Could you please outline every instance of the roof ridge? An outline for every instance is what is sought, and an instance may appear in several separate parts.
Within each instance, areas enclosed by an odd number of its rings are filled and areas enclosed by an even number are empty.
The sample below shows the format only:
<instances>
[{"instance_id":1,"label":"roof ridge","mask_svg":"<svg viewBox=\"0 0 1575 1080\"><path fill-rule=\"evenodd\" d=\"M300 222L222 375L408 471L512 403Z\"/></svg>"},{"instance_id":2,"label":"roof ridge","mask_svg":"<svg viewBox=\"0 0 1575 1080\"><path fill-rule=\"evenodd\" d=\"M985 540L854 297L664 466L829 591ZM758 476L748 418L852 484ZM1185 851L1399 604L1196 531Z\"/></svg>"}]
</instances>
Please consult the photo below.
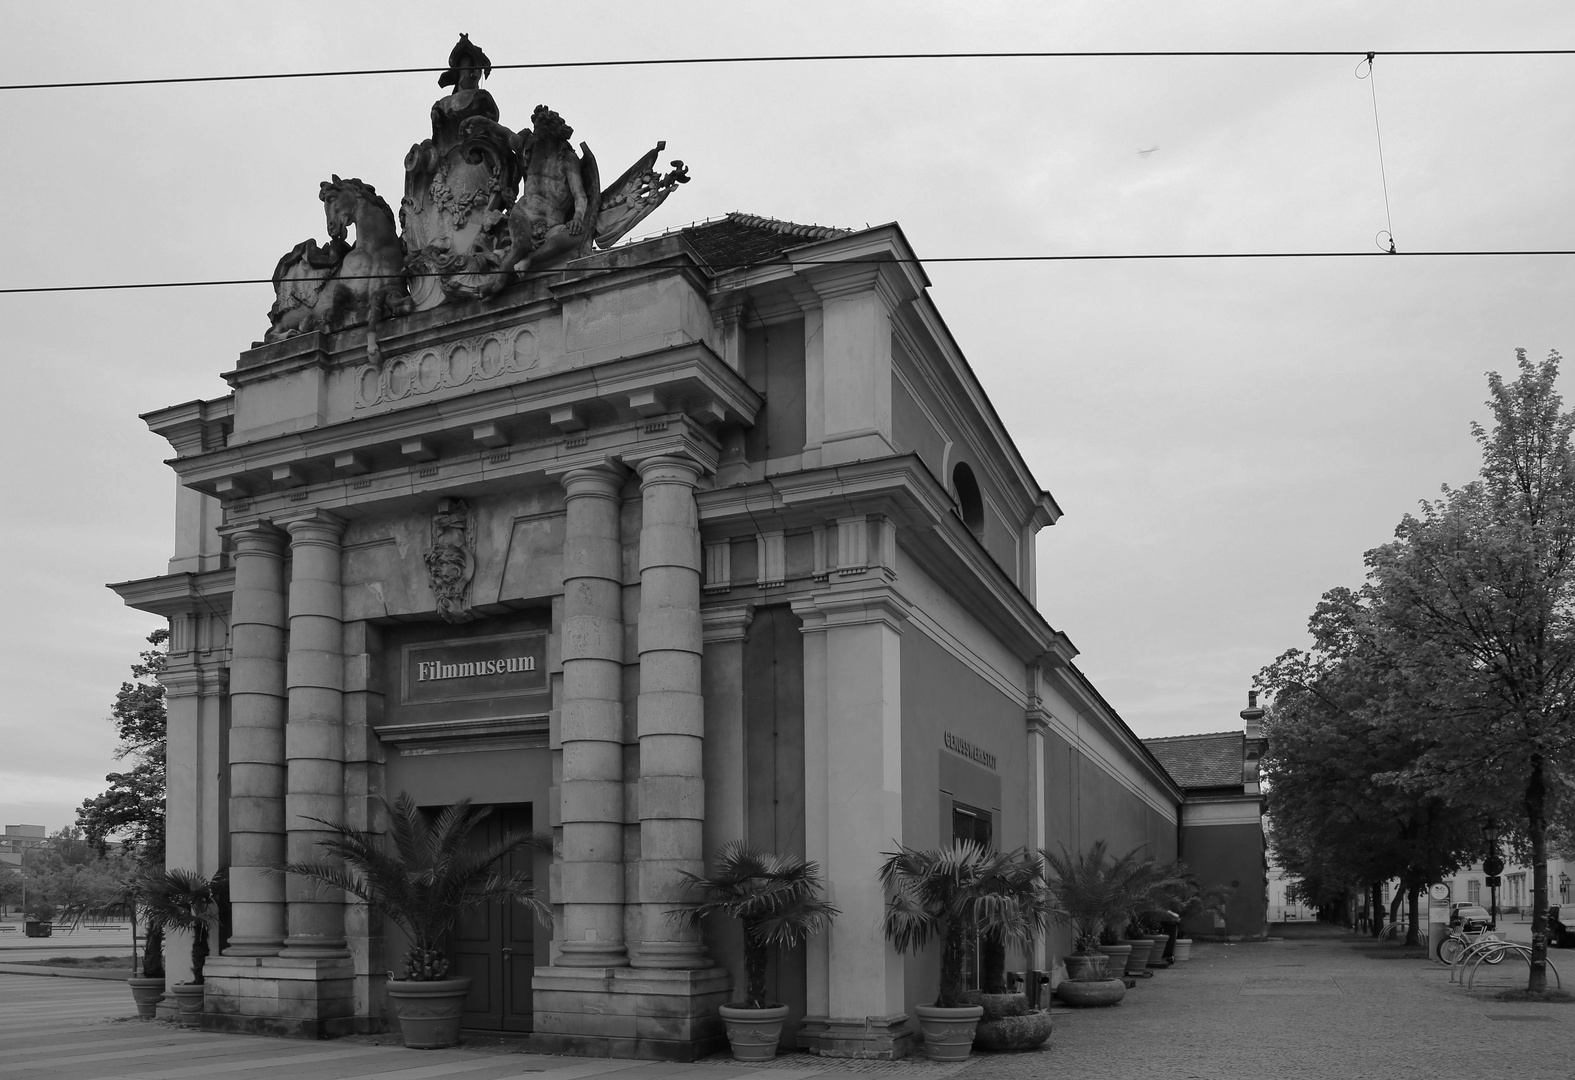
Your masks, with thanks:
<instances>
[{"instance_id":1,"label":"roof ridge","mask_svg":"<svg viewBox=\"0 0 1575 1080\"><path fill-rule=\"evenodd\" d=\"M801 224L781 219L746 213L739 211L731 211L726 215L727 219L742 225L768 229L786 235L798 237L808 240L819 240L840 238L851 234L853 230L827 226Z\"/></svg>"},{"instance_id":2,"label":"roof ridge","mask_svg":"<svg viewBox=\"0 0 1575 1080\"><path fill-rule=\"evenodd\" d=\"M1245 732L1241 729L1229 729L1222 731L1186 734L1182 735L1162 736L1143 739L1145 743L1152 742L1223 736L1223 735L1244 736Z\"/></svg>"}]
</instances>

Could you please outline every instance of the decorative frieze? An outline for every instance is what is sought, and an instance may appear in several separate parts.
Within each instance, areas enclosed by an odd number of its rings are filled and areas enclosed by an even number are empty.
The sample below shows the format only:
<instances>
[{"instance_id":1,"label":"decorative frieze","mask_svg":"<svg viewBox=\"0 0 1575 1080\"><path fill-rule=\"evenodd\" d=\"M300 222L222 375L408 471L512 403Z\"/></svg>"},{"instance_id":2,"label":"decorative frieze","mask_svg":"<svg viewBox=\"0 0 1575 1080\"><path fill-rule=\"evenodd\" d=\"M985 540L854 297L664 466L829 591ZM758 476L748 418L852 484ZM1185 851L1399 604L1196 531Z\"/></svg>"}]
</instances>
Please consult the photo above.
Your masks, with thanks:
<instances>
[{"instance_id":1,"label":"decorative frieze","mask_svg":"<svg viewBox=\"0 0 1575 1080\"><path fill-rule=\"evenodd\" d=\"M422 396L441 390L494 380L510 374L520 374L536 366L541 358L535 328L527 325L475 336L453 343L398 354L380 363L367 363L355 372L355 408L361 409Z\"/></svg>"}]
</instances>

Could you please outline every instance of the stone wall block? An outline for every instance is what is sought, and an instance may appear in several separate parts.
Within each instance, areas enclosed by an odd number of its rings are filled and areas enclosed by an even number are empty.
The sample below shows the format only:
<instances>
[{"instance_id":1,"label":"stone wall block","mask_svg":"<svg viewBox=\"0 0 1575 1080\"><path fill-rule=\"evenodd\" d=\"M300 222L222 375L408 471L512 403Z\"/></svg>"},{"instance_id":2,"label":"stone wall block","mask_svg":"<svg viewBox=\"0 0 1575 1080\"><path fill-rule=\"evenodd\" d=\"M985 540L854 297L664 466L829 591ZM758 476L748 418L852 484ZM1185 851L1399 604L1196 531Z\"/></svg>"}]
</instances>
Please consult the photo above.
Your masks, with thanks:
<instances>
[{"instance_id":1,"label":"stone wall block","mask_svg":"<svg viewBox=\"0 0 1575 1080\"><path fill-rule=\"evenodd\" d=\"M668 691L644 700L640 718L641 752L642 771L646 771L651 763L666 761L676 765L681 761L685 763L685 767L699 770L701 766L699 760L648 757L644 748L645 742L671 736L697 740L704 736L703 696L699 694ZM680 751L664 750L663 754L684 753L701 754L703 748L696 742Z\"/></svg>"},{"instance_id":2,"label":"stone wall block","mask_svg":"<svg viewBox=\"0 0 1575 1080\"><path fill-rule=\"evenodd\" d=\"M623 747L620 743L609 741L586 741L568 741L563 745L562 760L566 771L584 770L583 775L592 776L614 777L622 767ZM619 778L598 781L579 781L586 783L605 783L621 785Z\"/></svg>"},{"instance_id":3,"label":"stone wall block","mask_svg":"<svg viewBox=\"0 0 1575 1080\"><path fill-rule=\"evenodd\" d=\"M343 724L336 719L316 719L327 712L316 712L308 708L302 710L306 715L299 720L293 719L285 734L286 752L292 770L296 769L303 759L320 759L325 767L323 771L311 774L313 784L337 785L334 775L340 772L342 764L344 737ZM312 788L313 791L327 789Z\"/></svg>"},{"instance_id":4,"label":"stone wall block","mask_svg":"<svg viewBox=\"0 0 1575 1080\"><path fill-rule=\"evenodd\" d=\"M698 574L686 568L660 567L648 574L642 585L642 608L649 610L678 609L694 614L698 605L700 578Z\"/></svg>"},{"instance_id":5,"label":"stone wall block","mask_svg":"<svg viewBox=\"0 0 1575 1080\"><path fill-rule=\"evenodd\" d=\"M642 660L640 683L642 692L649 694L658 693L674 693L693 694L695 687L701 684L703 660L701 654L672 650L646 652Z\"/></svg>"},{"instance_id":6,"label":"stone wall block","mask_svg":"<svg viewBox=\"0 0 1575 1080\"><path fill-rule=\"evenodd\" d=\"M255 833L261 825L270 824L273 818L277 817L282 825L284 800L282 795L276 796L265 794L236 794L232 788L230 811L232 832ZM281 783L256 784L266 791L269 787L282 787Z\"/></svg>"},{"instance_id":7,"label":"stone wall block","mask_svg":"<svg viewBox=\"0 0 1575 1080\"><path fill-rule=\"evenodd\" d=\"M585 860L562 863L561 880L566 896L581 897L622 897L624 868L620 858L615 861L595 861ZM621 901L613 905L621 910Z\"/></svg>"},{"instance_id":8,"label":"stone wall block","mask_svg":"<svg viewBox=\"0 0 1575 1080\"><path fill-rule=\"evenodd\" d=\"M639 620L639 648L642 655L656 651L678 651L699 654L703 652L703 631L698 615L698 600L693 610L678 607L642 609Z\"/></svg>"},{"instance_id":9,"label":"stone wall block","mask_svg":"<svg viewBox=\"0 0 1575 1080\"><path fill-rule=\"evenodd\" d=\"M561 630L561 660L597 660L621 662L624 655L624 625L616 614L616 604L608 604L600 610L604 613L581 613L565 616ZM590 582L596 585L611 584L604 582ZM587 583L583 578L575 586ZM608 591L617 591L615 585Z\"/></svg>"},{"instance_id":10,"label":"stone wall block","mask_svg":"<svg viewBox=\"0 0 1575 1080\"><path fill-rule=\"evenodd\" d=\"M643 816L702 820L705 815L705 784L701 777L689 775L664 776L647 774L641 779L639 797Z\"/></svg>"},{"instance_id":11,"label":"stone wall block","mask_svg":"<svg viewBox=\"0 0 1575 1080\"><path fill-rule=\"evenodd\" d=\"M624 786L621 781L583 781L571 785L561 798L560 815L564 824L584 822L615 822L621 825L624 815Z\"/></svg>"},{"instance_id":12,"label":"stone wall block","mask_svg":"<svg viewBox=\"0 0 1575 1080\"><path fill-rule=\"evenodd\" d=\"M265 727L257 725L233 726L233 711L229 759L231 763L233 793L238 783L244 791L246 784L264 782L276 776L282 780L283 772L285 736L283 724ZM254 790L247 793L261 794L266 792ZM282 786L276 793L283 796Z\"/></svg>"}]
</instances>

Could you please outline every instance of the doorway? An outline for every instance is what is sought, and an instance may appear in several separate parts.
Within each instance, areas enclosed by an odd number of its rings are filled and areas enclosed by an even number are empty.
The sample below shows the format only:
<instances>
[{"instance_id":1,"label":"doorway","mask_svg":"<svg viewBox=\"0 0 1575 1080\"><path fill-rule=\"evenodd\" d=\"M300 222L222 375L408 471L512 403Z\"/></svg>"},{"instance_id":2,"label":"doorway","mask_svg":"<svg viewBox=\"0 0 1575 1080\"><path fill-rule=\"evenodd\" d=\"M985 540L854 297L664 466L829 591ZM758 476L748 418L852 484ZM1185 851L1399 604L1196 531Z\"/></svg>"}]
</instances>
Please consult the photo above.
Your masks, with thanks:
<instances>
[{"instance_id":1,"label":"doorway","mask_svg":"<svg viewBox=\"0 0 1575 1080\"><path fill-rule=\"evenodd\" d=\"M453 934L454 977L468 976L473 980L462 1021L465 1028L513 1032L532 1032L533 1026L531 985L535 960L536 921L530 910L521 904L485 904L463 912ZM532 832L532 809L530 804L494 805L493 811L477 828L470 839L476 847L495 845L507 835ZM498 867L507 874L532 873L536 852L529 847L512 852Z\"/></svg>"}]
</instances>

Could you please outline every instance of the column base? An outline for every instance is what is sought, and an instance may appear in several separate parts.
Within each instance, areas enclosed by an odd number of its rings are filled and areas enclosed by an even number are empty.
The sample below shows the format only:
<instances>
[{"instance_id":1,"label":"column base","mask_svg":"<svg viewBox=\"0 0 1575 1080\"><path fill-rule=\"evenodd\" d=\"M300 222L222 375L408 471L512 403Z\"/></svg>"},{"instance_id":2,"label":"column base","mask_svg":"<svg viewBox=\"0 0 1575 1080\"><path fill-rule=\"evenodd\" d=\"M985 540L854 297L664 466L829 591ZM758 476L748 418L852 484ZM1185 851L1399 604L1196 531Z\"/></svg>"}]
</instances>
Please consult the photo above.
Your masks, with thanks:
<instances>
[{"instance_id":1,"label":"column base","mask_svg":"<svg viewBox=\"0 0 1575 1080\"><path fill-rule=\"evenodd\" d=\"M529 1043L534 1050L587 1056L692 1061L727 1048L727 1036L717 1008L731 999L731 980L725 968L685 970L614 968L597 969L555 966L535 968L532 983L534 1033Z\"/></svg>"},{"instance_id":2,"label":"column base","mask_svg":"<svg viewBox=\"0 0 1575 1080\"><path fill-rule=\"evenodd\" d=\"M354 963L349 957L322 959L273 956L256 957L225 955L207 959L204 970L206 988L201 1026L204 1030L305 1038L328 1038L372 1030L372 1018L354 1016Z\"/></svg>"},{"instance_id":3,"label":"column base","mask_svg":"<svg viewBox=\"0 0 1575 1080\"><path fill-rule=\"evenodd\" d=\"M798 1036L798 1045L813 1054L824 1057L893 1060L905 1057L914 1052L918 1045L918 1037L909 1025L907 1014L896 1014L891 1016L873 1016L858 1018L806 1016Z\"/></svg>"},{"instance_id":4,"label":"column base","mask_svg":"<svg viewBox=\"0 0 1575 1080\"><path fill-rule=\"evenodd\" d=\"M715 962L706 955L706 947L698 942L641 942L628 962L632 967L640 969L697 970L713 967Z\"/></svg>"}]
</instances>

